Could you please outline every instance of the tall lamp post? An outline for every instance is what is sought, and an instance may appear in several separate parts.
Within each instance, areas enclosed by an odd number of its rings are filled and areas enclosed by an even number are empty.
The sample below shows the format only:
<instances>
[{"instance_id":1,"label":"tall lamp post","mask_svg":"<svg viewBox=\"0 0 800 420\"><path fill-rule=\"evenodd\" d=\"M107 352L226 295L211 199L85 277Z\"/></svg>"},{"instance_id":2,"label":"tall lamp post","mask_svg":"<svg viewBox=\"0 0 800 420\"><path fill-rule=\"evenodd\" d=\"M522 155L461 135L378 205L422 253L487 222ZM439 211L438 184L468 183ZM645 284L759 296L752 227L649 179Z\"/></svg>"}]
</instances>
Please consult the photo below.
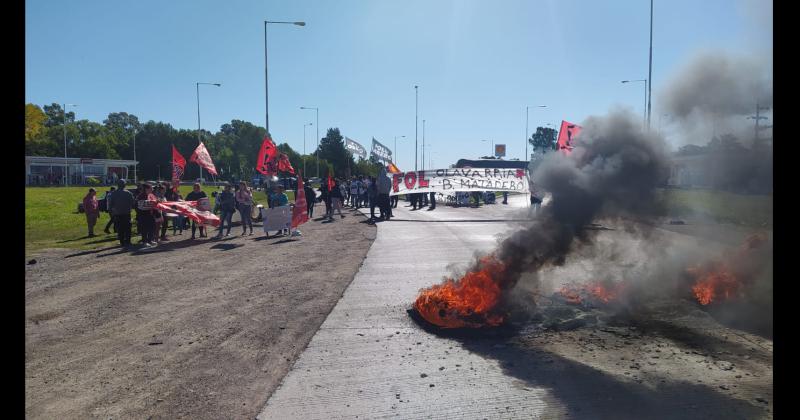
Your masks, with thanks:
<instances>
[{"instance_id":1,"label":"tall lamp post","mask_svg":"<svg viewBox=\"0 0 800 420\"><path fill-rule=\"evenodd\" d=\"M397 148L397 138L404 138L407 136L403 135L401 136L394 136L394 145L395 147L393 156L400 156L399 155ZM395 158L395 165L397 165L396 157Z\"/></svg>"},{"instance_id":2,"label":"tall lamp post","mask_svg":"<svg viewBox=\"0 0 800 420\"><path fill-rule=\"evenodd\" d=\"M318 112L318 108L316 107L300 107L301 110L315 110L316 114L316 125L317 149L315 150L316 164L316 177L319 178L319 159L318 155L319 145L319 131Z\"/></svg>"},{"instance_id":3,"label":"tall lamp post","mask_svg":"<svg viewBox=\"0 0 800 420\"><path fill-rule=\"evenodd\" d=\"M213 85L219 87L221 86L221 83L196 82L197 102L198 129L198 145L201 141L201 133L200 112L199 89L199 85ZM202 179L202 166L197 165L199 166L199 174L200 174L199 178Z\"/></svg>"},{"instance_id":4,"label":"tall lamp post","mask_svg":"<svg viewBox=\"0 0 800 420\"><path fill-rule=\"evenodd\" d=\"M267 45L267 24L289 24L299 26L305 26L305 22L288 22L268 21L264 21L264 41L265 49L264 47L265 65L265 116L266 114L265 122L266 126L265 126L267 134L270 135L269 127L268 104L268 86Z\"/></svg>"},{"instance_id":5,"label":"tall lamp post","mask_svg":"<svg viewBox=\"0 0 800 420\"><path fill-rule=\"evenodd\" d=\"M415 91L415 171L419 170L418 169L417 161L418 157L418 85L414 85Z\"/></svg>"},{"instance_id":6,"label":"tall lamp post","mask_svg":"<svg viewBox=\"0 0 800 420\"><path fill-rule=\"evenodd\" d=\"M62 109L64 120L64 125L63 129L64 135L64 159L65 157L64 166L65 168L64 173L65 187L68 186L68 174L67 151L67 141L66 126L67 122L66 117L67 112L66 111L66 106L70 106L77 107L77 104L63 104Z\"/></svg>"},{"instance_id":7,"label":"tall lamp post","mask_svg":"<svg viewBox=\"0 0 800 420\"><path fill-rule=\"evenodd\" d=\"M528 115L530 106L526 106L526 120L525 141L525 155L524 159L526 160L530 160L530 156L528 153L528 144L529 128L528 124L529 122ZM544 105L538 105L537 108L545 108L548 106Z\"/></svg>"},{"instance_id":8,"label":"tall lamp post","mask_svg":"<svg viewBox=\"0 0 800 420\"><path fill-rule=\"evenodd\" d=\"M644 88L645 88L644 92L645 96L644 98L645 102L644 107L643 128L649 128L649 123L648 98L648 79L639 79L635 80L624 80L620 83L644 82Z\"/></svg>"},{"instance_id":9,"label":"tall lamp post","mask_svg":"<svg viewBox=\"0 0 800 420\"><path fill-rule=\"evenodd\" d=\"M651 107L651 101L652 79L652 51L653 29L653 0L650 0L650 35L649 58L649 67L648 78L649 84L647 104L647 130L649 131L650 127Z\"/></svg>"},{"instance_id":10,"label":"tall lamp post","mask_svg":"<svg viewBox=\"0 0 800 420\"><path fill-rule=\"evenodd\" d=\"M306 127L309 126L313 125L313 123L307 123L309 124L304 124L304 128L303 147L303 174L306 174Z\"/></svg>"},{"instance_id":11,"label":"tall lamp post","mask_svg":"<svg viewBox=\"0 0 800 420\"><path fill-rule=\"evenodd\" d=\"M422 169L424 172L425 168L425 125L426 121L427 120L423 119L423 128L422 132L423 136L422 147Z\"/></svg>"}]
</instances>

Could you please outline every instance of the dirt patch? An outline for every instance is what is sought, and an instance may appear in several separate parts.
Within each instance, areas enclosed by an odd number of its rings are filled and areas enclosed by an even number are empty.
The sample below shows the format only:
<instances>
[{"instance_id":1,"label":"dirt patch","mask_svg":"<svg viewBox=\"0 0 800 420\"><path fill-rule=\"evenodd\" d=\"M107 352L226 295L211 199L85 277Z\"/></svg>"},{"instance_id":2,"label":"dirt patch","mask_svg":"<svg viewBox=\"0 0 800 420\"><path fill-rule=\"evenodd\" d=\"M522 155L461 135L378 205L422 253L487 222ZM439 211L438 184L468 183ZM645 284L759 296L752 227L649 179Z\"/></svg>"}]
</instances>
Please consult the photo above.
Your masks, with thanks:
<instances>
[{"instance_id":1,"label":"dirt patch","mask_svg":"<svg viewBox=\"0 0 800 420\"><path fill-rule=\"evenodd\" d=\"M352 280L375 237L375 227L362 222L365 217L352 212L332 223L310 222L302 226L303 237L266 238L256 225L256 235L241 237L239 227L233 229L231 239L219 241L188 240L189 232L175 237L152 252L131 252L115 247L89 251L51 250L36 252L37 265L26 265L26 418L136 417L141 418L254 418Z\"/></svg>"}]
</instances>

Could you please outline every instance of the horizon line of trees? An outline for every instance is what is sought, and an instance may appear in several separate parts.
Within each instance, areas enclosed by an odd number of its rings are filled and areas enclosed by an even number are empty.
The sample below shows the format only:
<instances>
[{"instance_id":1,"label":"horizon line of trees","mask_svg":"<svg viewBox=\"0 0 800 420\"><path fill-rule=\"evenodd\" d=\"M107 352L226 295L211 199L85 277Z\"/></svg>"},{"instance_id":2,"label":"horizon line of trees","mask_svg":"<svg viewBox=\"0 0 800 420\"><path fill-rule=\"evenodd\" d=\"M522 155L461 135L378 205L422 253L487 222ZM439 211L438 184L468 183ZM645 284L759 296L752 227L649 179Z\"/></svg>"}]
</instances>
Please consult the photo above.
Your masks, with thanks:
<instances>
[{"instance_id":1,"label":"horizon line of trees","mask_svg":"<svg viewBox=\"0 0 800 420\"><path fill-rule=\"evenodd\" d=\"M55 103L41 107L28 102L25 107L25 156L64 156L64 134L66 121L67 155L75 157L101 159L118 159L133 160L134 134L136 143L137 177L144 179L155 179L160 174L162 179L170 179L172 169L172 144L186 160L183 179L197 179L200 172L199 166L189 160L200 138L208 149L221 180L251 180L257 173L255 169L259 150L266 133L265 128L246 121L235 119L221 126L218 131L177 129L167 123L151 120L142 124L135 115L124 112L113 112L101 123L90 121L86 119L76 120L74 112L65 113L61 105ZM351 153L345 149L343 137L338 128L328 128L326 135L320 141L318 149L305 156L294 150L286 143L277 144L277 148L288 156L295 171L302 171L304 158L308 173L303 173L303 177L316 176L316 168L319 161L319 176L327 176L331 171L335 177L357 175L376 176L381 164L373 159L355 161ZM209 178L208 172L203 170L204 177Z\"/></svg>"}]
</instances>

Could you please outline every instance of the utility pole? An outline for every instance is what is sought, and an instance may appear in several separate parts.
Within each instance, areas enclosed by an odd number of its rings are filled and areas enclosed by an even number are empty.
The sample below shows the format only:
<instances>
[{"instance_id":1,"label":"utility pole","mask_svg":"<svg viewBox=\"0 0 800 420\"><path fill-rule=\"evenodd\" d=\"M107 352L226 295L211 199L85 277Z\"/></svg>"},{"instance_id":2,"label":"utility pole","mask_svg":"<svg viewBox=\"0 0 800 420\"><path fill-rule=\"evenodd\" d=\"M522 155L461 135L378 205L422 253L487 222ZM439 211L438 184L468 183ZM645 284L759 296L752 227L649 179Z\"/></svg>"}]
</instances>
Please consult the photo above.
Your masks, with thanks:
<instances>
[{"instance_id":1,"label":"utility pole","mask_svg":"<svg viewBox=\"0 0 800 420\"><path fill-rule=\"evenodd\" d=\"M418 161L417 163L418 157L418 85L414 85L415 91L415 171L419 170L418 169Z\"/></svg>"},{"instance_id":2,"label":"utility pole","mask_svg":"<svg viewBox=\"0 0 800 420\"><path fill-rule=\"evenodd\" d=\"M427 120L423 119L423 136L422 155L422 169L424 172L425 168L425 123L426 121Z\"/></svg>"},{"instance_id":3,"label":"utility pole","mask_svg":"<svg viewBox=\"0 0 800 420\"><path fill-rule=\"evenodd\" d=\"M756 114L757 115L748 117L748 119L754 119L755 121L755 133L754 140L755 138L754 146L758 143L759 121L760 120L764 120L768 118L760 115L760 111L763 110L767 110L770 108L768 107L760 107L758 103L757 102L756 110Z\"/></svg>"},{"instance_id":4,"label":"utility pole","mask_svg":"<svg viewBox=\"0 0 800 420\"><path fill-rule=\"evenodd\" d=\"M648 86L648 93L647 116L647 130L650 131L651 109L651 102L652 80L652 50L653 28L653 0L650 0L650 38L649 61Z\"/></svg>"}]
</instances>

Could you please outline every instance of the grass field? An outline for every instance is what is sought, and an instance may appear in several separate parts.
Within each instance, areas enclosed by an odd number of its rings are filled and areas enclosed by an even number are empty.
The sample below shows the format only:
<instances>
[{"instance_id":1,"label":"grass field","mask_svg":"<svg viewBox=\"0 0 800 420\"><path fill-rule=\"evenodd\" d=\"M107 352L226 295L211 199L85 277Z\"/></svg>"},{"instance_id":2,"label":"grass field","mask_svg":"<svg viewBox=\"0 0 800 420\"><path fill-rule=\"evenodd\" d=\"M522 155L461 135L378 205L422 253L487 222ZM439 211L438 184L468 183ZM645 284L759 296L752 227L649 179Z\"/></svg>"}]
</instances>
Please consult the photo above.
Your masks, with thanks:
<instances>
[{"instance_id":1,"label":"grass field","mask_svg":"<svg viewBox=\"0 0 800 420\"><path fill-rule=\"evenodd\" d=\"M115 234L107 235L102 231L110 218L108 213L102 213L95 227L95 237L91 238L87 237L88 231L85 214L77 212L78 205L88 191L88 187L28 187L25 193L25 248L26 252L47 248L62 248L91 249L115 244L116 238ZM256 202L262 204L267 202L264 192L257 192L253 195ZM191 190L191 186L180 186L180 193L185 197ZM98 199L101 199L108 187L98 187ZM204 187L203 189L209 196L216 187ZM294 195L292 191L287 191L290 201L294 201Z\"/></svg>"},{"instance_id":2,"label":"grass field","mask_svg":"<svg viewBox=\"0 0 800 420\"><path fill-rule=\"evenodd\" d=\"M670 189L662 191L670 215L680 217L698 217L707 218L720 223L727 223L745 226L773 228L773 197L769 195L743 195L720 191L706 190L688 190Z\"/></svg>"}]
</instances>

